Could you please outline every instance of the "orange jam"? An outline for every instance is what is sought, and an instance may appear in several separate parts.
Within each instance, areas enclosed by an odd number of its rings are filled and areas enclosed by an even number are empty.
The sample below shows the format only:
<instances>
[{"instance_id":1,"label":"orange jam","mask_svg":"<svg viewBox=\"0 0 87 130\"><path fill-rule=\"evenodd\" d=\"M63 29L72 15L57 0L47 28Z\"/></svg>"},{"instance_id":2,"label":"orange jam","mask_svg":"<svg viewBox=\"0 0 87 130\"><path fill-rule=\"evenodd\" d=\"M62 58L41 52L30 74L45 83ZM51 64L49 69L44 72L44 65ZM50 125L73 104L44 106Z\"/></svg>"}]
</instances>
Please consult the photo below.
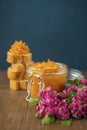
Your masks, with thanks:
<instances>
[{"instance_id":1,"label":"orange jam","mask_svg":"<svg viewBox=\"0 0 87 130\"><path fill-rule=\"evenodd\" d=\"M30 51L30 49L27 44L21 41L16 41L11 45L11 49L10 47L9 52L15 56L16 57L18 57L24 54L28 54Z\"/></svg>"},{"instance_id":2,"label":"orange jam","mask_svg":"<svg viewBox=\"0 0 87 130\"><path fill-rule=\"evenodd\" d=\"M43 62L33 63L29 69L27 70L29 74L30 75L31 75L29 79L29 84L28 88L30 92L30 97L32 98L36 98L40 91L40 90L49 86L53 87L53 88L59 92L63 90L65 88L65 84L67 76L67 71L68 69L66 65L61 63L57 63L49 60L47 62Z\"/></svg>"}]
</instances>

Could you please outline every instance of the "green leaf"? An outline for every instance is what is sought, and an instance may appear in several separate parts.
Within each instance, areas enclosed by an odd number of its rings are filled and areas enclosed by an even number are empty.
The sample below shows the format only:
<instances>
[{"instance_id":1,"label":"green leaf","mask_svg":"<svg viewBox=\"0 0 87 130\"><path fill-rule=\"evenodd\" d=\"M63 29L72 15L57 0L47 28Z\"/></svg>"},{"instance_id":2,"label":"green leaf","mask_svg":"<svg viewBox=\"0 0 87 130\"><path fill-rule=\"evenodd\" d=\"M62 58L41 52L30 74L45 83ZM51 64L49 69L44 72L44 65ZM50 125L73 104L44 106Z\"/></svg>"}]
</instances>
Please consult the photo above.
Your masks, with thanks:
<instances>
[{"instance_id":1,"label":"green leaf","mask_svg":"<svg viewBox=\"0 0 87 130\"><path fill-rule=\"evenodd\" d=\"M61 126L62 125L66 125L67 126L71 125L72 121L72 119L70 119L68 120L60 121Z\"/></svg>"},{"instance_id":2,"label":"green leaf","mask_svg":"<svg viewBox=\"0 0 87 130\"><path fill-rule=\"evenodd\" d=\"M38 118L39 117L39 113L37 112L36 111L35 117Z\"/></svg>"},{"instance_id":3,"label":"green leaf","mask_svg":"<svg viewBox=\"0 0 87 130\"><path fill-rule=\"evenodd\" d=\"M67 88L73 84L73 81L71 80L67 80L66 84L65 84Z\"/></svg>"},{"instance_id":4,"label":"green leaf","mask_svg":"<svg viewBox=\"0 0 87 130\"><path fill-rule=\"evenodd\" d=\"M70 92L67 94L67 97L71 97L73 95L77 95L77 91L74 90Z\"/></svg>"},{"instance_id":5,"label":"green leaf","mask_svg":"<svg viewBox=\"0 0 87 130\"><path fill-rule=\"evenodd\" d=\"M82 88L85 86L83 84L79 84L79 87Z\"/></svg>"},{"instance_id":6,"label":"green leaf","mask_svg":"<svg viewBox=\"0 0 87 130\"><path fill-rule=\"evenodd\" d=\"M32 98L30 99L29 104L30 106L34 106L38 104L40 100L40 96L38 96L38 97L34 99L35 98Z\"/></svg>"},{"instance_id":7,"label":"green leaf","mask_svg":"<svg viewBox=\"0 0 87 130\"><path fill-rule=\"evenodd\" d=\"M67 80L66 84L65 84L67 88L73 85L77 86L81 88L84 86L84 85L80 83L80 79L76 78L75 80Z\"/></svg>"},{"instance_id":8,"label":"green leaf","mask_svg":"<svg viewBox=\"0 0 87 130\"><path fill-rule=\"evenodd\" d=\"M77 77L73 82L74 85L79 86L80 82L80 81Z\"/></svg>"},{"instance_id":9,"label":"green leaf","mask_svg":"<svg viewBox=\"0 0 87 130\"><path fill-rule=\"evenodd\" d=\"M58 119L56 119L55 122L56 123L60 124L60 120Z\"/></svg>"},{"instance_id":10,"label":"green leaf","mask_svg":"<svg viewBox=\"0 0 87 130\"><path fill-rule=\"evenodd\" d=\"M66 98L66 101L69 105L72 101L72 99L70 98Z\"/></svg>"},{"instance_id":11,"label":"green leaf","mask_svg":"<svg viewBox=\"0 0 87 130\"><path fill-rule=\"evenodd\" d=\"M51 116L48 114L46 115L45 116L42 120L41 122L44 126L45 125L55 122L55 118Z\"/></svg>"}]
</instances>

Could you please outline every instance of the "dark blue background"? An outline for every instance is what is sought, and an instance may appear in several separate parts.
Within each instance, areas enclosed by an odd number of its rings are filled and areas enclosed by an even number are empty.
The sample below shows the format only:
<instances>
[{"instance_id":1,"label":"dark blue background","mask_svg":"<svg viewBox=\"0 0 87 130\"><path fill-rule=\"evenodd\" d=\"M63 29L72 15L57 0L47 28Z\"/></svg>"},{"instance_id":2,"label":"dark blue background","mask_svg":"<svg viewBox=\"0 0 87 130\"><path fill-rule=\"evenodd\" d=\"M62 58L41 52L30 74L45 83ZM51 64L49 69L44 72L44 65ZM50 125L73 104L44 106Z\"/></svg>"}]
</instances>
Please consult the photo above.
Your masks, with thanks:
<instances>
[{"instance_id":1,"label":"dark blue background","mask_svg":"<svg viewBox=\"0 0 87 130\"><path fill-rule=\"evenodd\" d=\"M16 40L22 40L28 44L33 54L33 59L34 61L38 61L47 60L48 58L55 61L62 62L66 64L70 67L82 70L87 70L87 18L87 0L35 0L0 0L0 70L6 70L9 65L11 65L6 62L6 53L10 47L11 44Z\"/></svg>"}]
</instances>

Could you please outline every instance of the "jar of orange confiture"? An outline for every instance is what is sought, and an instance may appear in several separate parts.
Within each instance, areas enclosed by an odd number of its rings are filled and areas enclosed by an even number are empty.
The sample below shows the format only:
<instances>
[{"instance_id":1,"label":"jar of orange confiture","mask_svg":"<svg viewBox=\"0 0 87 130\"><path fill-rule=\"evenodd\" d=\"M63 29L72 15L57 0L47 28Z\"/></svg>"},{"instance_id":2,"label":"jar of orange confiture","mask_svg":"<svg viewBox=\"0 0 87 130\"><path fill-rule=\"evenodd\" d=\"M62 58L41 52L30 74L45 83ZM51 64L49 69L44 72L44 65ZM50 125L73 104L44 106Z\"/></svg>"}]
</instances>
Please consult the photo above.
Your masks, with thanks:
<instances>
[{"instance_id":1,"label":"jar of orange confiture","mask_svg":"<svg viewBox=\"0 0 87 130\"><path fill-rule=\"evenodd\" d=\"M68 68L67 65L63 64L64 63L59 63L52 61L48 60L46 63L45 61L41 62L33 63L27 71L29 74L29 84L27 89L28 93L28 99L29 97L32 98L36 98L40 91L45 88L49 86L53 87L53 88L59 92L63 90L65 88L65 84L67 77L68 72Z\"/></svg>"}]
</instances>

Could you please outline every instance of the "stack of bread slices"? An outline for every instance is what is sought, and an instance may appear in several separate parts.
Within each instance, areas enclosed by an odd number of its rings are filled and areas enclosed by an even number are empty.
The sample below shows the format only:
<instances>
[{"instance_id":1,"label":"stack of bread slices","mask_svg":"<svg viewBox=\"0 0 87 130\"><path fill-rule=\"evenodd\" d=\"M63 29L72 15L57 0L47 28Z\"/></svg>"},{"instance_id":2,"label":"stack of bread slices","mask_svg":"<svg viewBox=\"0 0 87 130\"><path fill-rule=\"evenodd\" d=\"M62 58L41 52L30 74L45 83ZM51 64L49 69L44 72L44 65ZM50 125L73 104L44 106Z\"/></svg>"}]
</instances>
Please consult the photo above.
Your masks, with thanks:
<instances>
[{"instance_id":1,"label":"stack of bread slices","mask_svg":"<svg viewBox=\"0 0 87 130\"><path fill-rule=\"evenodd\" d=\"M27 44L22 42L23 41L15 41L12 45L8 52L7 53L7 62L10 63L11 63L11 65L8 69L7 71L7 75L9 79L10 84L10 88L14 90L25 89L27 89L29 76L28 75L27 71L25 70L30 66L28 65L32 64L32 52L31 54L30 49Z\"/></svg>"}]
</instances>

